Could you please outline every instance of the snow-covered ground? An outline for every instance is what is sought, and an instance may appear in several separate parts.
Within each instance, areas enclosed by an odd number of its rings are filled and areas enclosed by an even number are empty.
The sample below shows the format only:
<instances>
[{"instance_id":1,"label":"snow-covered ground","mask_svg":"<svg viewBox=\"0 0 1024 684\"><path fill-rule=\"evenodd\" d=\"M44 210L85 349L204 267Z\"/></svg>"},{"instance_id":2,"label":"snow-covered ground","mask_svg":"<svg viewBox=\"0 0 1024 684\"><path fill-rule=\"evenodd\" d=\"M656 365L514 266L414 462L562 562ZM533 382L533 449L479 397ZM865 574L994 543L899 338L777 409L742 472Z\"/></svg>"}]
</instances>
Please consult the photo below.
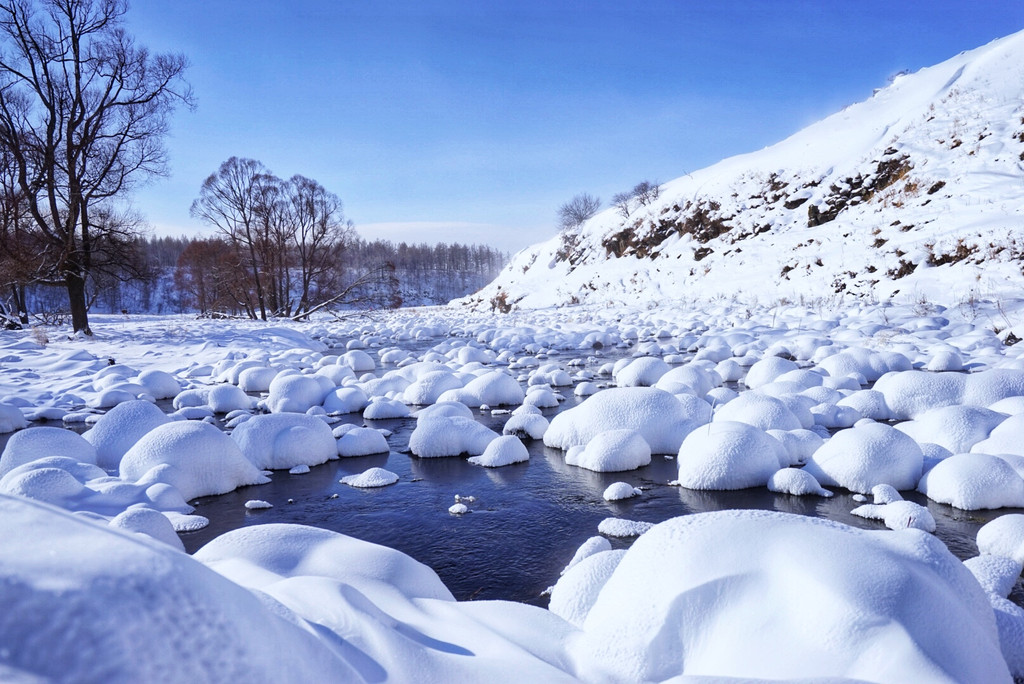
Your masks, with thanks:
<instances>
[{"instance_id":1,"label":"snow-covered ground","mask_svg":"<svg viewBox=\"0 0 1024 684\"><path fill-rule=\"evenodd\" d=\"M1004 301L972 309L859 304L833 310L785 305L757 308L726 303L668 308L579 307L495 315L450 308L406 310L340 322L264 324L169 317L99 317L94 338L69 336L66 330L0 332L0 422L9 439L0 459L1 601L0 676L70 681L237 678L311 680L663 681L680 675L890 681L1006 681L1024 674L1024 609L1007 600L1024 563L1024 369L1023 349L1004 346L991 326L1022 314L1020 303ZM222 535L189 557L176 534L206 525L190 502L336 459L388 450L388 434L349 424L367 413L416 421L406 458L473 456L490 468L531 467L522 443L539 440L559 451L569 473L612 472L620 480L653 458L677 462L678 486L713 491L751 487L813 498L843 489L865 495L852 515L881 521L888 529L865 530L830 521L764 510L690 514L653 525L612 517L585 534L638 538L627 550L588 540L553 586L549 610L505 601L457 602L431 569L392 549L301 525L251 525ZM997 509L978 535L979 556L962 563L935 536L930 510L899 494L914 489L960 509ZM354 487L390 487L399 475L377 467L346 481ZM594 499L645 496L621 481ZM562 401L579 402L549 422L538 408ZM461 496L442 515L472 514L478 503ZM474 419L505 418L505 437ZM255 488L246 509L269 506Z\"/></svg>"}]
</instances>

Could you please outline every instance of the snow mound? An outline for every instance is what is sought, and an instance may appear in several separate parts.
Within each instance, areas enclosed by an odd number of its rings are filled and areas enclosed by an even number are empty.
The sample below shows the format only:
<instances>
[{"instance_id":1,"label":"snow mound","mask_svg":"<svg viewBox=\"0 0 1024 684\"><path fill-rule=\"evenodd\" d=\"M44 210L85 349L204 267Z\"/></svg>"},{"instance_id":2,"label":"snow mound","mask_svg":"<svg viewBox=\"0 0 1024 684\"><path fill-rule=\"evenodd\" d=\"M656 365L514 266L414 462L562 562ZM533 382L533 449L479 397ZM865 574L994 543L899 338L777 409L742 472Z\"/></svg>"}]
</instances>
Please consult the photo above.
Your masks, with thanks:
<instances>
[{"instance_id":1,"label":"snow mound","mask_svg":"<svg viewBox=\"0 0 1024 684\"><path fill-rule=\"evenodd\" d=\"M240 584L257 589L282 579L303 576L314 576L337 580L366 593L381 591L393 596L455 601L433 570L398 551L327 530L299 525L274 523L240 528L221 535L197 551L194 558Z\"/></svg>"},{"instance_id":2,"label":"snow mound","mask_svg":"<svg viewBox=\"0 0 1024 684\"><path fill-rule=\"evenodd\" d=\"M214 678L223 681L320 681L357 677L357 670L325 645L286 608L262 599L171 547L26 500L0 496L0 535L5 539L2 564L5 581L0 584L0 640L8 650L4 658L3 678L18 681L157 681L182 684Z\"/></svg>"},{"instance_id":3,"label":"snow mound","mask_svg":"<svg viewBox=\"0 0 1024 684\"><path fill-rule=\"evenodd\" d=\"M512 415L503 427L503 434L510 435L514 435L523 439L542 439L549 426L549 421L541 415L535 414L522 413L520 414Z\"/></svg>"},{"instance_id":4,"label":"snow mound","mask_svg":"<svg viewBox=\"0 0 1024 684\"><path fill-rule=\"evenodd\" d=\"M881 520L889 528L894 530L915 529L930 533L934 532L936 528L935 520L927 508L913 502L902 500L881 504L868 504L857 507L851 511L851 514L868 519Z\"/></svg>"},{"instance_id":5,"label":"snow mound","mask_svg":"<svg viewBox=\"0 0 1024 684\"><path fill-rule=\"evenodd\" d=\"M416 406L424 406L434 404L444 392L461 388L463 384L453 373L445 369L428 372L417 379L403 391L403 399L406 403Z\"/></svg>"},{"instance_id":6,"label":"snow mound","mask_svg":"<svg viewBox=\"0 0 1024 684\"><path fill-rule=\"evenodd\" d=\"M330 414L339 414L356 413L362 411L369 403L369 399L366 394L361 388L355 387L343 387L332 391L327 394L323 401L323 407L326 412Z\"/></svg>"},{"instance_id":7,"label":"snow mound","mask_svg":"<svg viewBox=\"0 0 1024 684\"><path fill-rule=\"evenodd\" d=\"M0 402L0 434L8 433L25 428L29 423L21 411L18 407L4 402Z\"/></svg>"},{"instance_id":8,"label":"snow mound","mask_svg":"<svg viewBox=\"0 0 1024 684\"><path fill-rule=\"evenodd\" d=\"M1024 514L1013 513L1003 515L985 524L978 532L976 539L979 550L982 554L988 554L1008 557L1020 564L1024 564Z\"/></svg>"},{"instance_id":9,"label":"snow mound","mask_svg":"<svg viewBox=\"0 0 1024 684\"><path fill-rule=\"evenodd\" d=\"M934 501L946 503L963 510L996 509L1006 507L1024 507L1024 479L1004 460L992 455L980 454L957 454L941 461L923 476L917 489Z\"/></svg>"},{"instance_id":10,"label":"snow mound","mask_svg":"<svg viewBox=\"0 0 1024 684\"><path fill-rule=\"evenodd\" d=\"M603 493L603 499L606 501L617 501L635 497L641 494L641 490L625 482L617 482L608 486Z\"/></svg>"},{"instance_id":11,"label":"snow mound","mask_svg":"<svg viewBox=\"0 0 1024 684\"><path fill-rule=\"evenodd\" d=\"M439 395L437 402L457 401L471 408L478 408L482 405L497 406L517 405L522 403L526 395L522 388L514 378L502 371L488 371L472 380L461 388L448 390Z\"/></svg>"},{"instance_id":12,"label":"snow mound","mask_svg":"<svg viewBox=\"0 0 1024 684\"><path fill-rule=\"evenodd\" d=\"M971 452L990 454L1012 454L1024 456L1024 414L1017 414L1011 416L1003 421L991 431L987 439L978 442L971 448Z\"/></svg>"},{"instance_id":13,"label":"snow mound","mask_svg":"<svg viewBox=\"0 0 1024 684\"><path fill-rule=\"evenodd\" d=\"M84 439L95 447L97 456L97 464L104 468L111 469L117 468L123 455L142 437L153 429L171 421L164 413L152 403L142 400L120 403L105 414L87 431L83 435Z\"/></svg>"},{"instance_id":14,"label":"snow mound","mask_svg":"<svg viewBox=\"0 0 1024 684\"><path fill-rule=\"evenodd\" d=\"M815 495L828 498L833 496L832 492L821 487L814 477L802 469L788 467L777 470L769 479L767 486L770 491L798 496Z\"/></svg>"},{"instance_id":15,"label":"snow mound","mask_svg":"<svg viewBox=\"0 0 1024 684\"><path fill-rule=\"evenodd\" d=\"M362 417L367 420L383 420L409 417L410 413L409 408L401 401L379 397L375 397L365 409Z\"/></svg>"},{"instance_id":16,"label":"snow mound","mask_svg":"<svg viewBox=\"0 0 1024 684\"><path fill-rule=\"evenodd\" d=\"M620 538L637 537L642 535L652 528L655 524L647 522L629 520L618 518L606 518L599 523L598 528L599 533L607 536Z\"/></svg>"},{"instance_id":17,"label":"snow mound","mask_svg":"<svg viewBox=\"0 0 1024 684\"><path fill-rule=\"evenodd\" d=\"M986 554L965 560L964 564L973 574L986 592L1004 598L1009 595L1024 569L1022 564L1009 557Z\"/></svg>"},{"instance_id":18,"label":"snow mound","mask_svg":"<svg viewBox=\"0 0 1024 684\"><path fill-rule=\"evenodd\" d=\"M652 357L642 357L633 360L614 374L614 379L618 387L650 387L655 385L662 376L669 372L670 366L660 358Z\"/></svg>"},{"instance_id":19,"label":"snow mound","mask_svg":"<svg viewBox=\"0 0 1024 684\"><path fill-rule=\"evenodd\" d=\"M529 452L517 436L510 435L504 435L496 438L488 444L481 455L470 457L467 461L473 464L489 467L500 467L522 462L529 460Z\"/></svg>"},{"instance_id":20,"label":"snow mound","mask_svg":"<svg viewBox=\"0 0 1024 684\"><path fill-rule=\"evenodd\" d=\"M593 395L574 408L564 411L553 418L544 437L544 445L567 450L573 446L585 445L599 433L614 429L632 429L640 432L653 454L675 454L686 435L703 423L695 412L690 412L670 393L654 388L612 388Z\"/></svg>"},{"instance_id":21,"label":"snow mound","mask_svg":"<svg viewBox=\"0 0 1024 684\"><path fill-rule=\"evenodd\" d=\"M774 356L769 356L758 361L749 368L744 383L749 389L756 389L775 381L781 376L789 372L798 370L799 366L794 361Z\"/></svg>"},{"instance_id":22,"label":"snow mound","mask_svg":"<svg viewBox=\"0 0 1024 684\"><path fill-rule=\"evenodd\" d=\"M935 538L917 531L869 532L821 519L764 511L723 511L682 516L659 524L638 539L626 553L593 602L583 624L583 635L570 646L584 680L663 681L686 674L755 679L811 679L844 678L872 681L919 681L923 673L935 673L943 681L1009 681L989 601L969 571ZM870 653L885 653L885 658L865 657Z\"/></svg>"},{"instance_id":23,"label":"snow mound","mask_svg":"<svg viewBox=\"0 0 1024 684\"><path fill-rule=\"evenodd\" d=\"M417 425L409 439L409 448L413 455L422 458L468 455L478 456L482 454L491 441L499 437L496 433L472 419L461 416L428 415L418 418Z\"/></svg>"},{"instance_id":24,"label":"snow mound","mask_svg":"<svg viewBox=\"0 0 1024 684\"><path fill-rule=\"evenodd\" d=\"M386 486L394 484L399 481L399 476L395 473L379 467L373 467L359 474L349 475L344 477L339 481L343 484L359 488L373 488Z\"/></svg>"},{"instance_id":25,"label":"snow mound","mask_svg":"<svg viewBox=\"0 0 1024 684\"><path fill-rule=\"evenodd\" d=\"M174 486L186 500L201 496L226 493L244 485L262 484L269 481L243 454L235 441L212 425L193 421L177 421L160 426L145 434L125 455L120 462L120 477L129 482L144 481L148 484L162 482Z\"/></svg>"},{"instance_id":26,"label":"snow mound","mask_svg":"<svg viewBox=\"0 0 1024 684\"><path fill-rule=\"evenodd\" d=\"M108 522L110 527L146 535L168 545L172 548L184 552L185 548L169 519L159 511L145 506L137 506L128 509L117 515Z\"/></svg>"},{"instance_id":27,"label":"snow mound","mask_svg":"<svg viewBox=\"0 0 1024 684\"><path fill-rule=\"evenodd\" d=\"M278 374L270 384L268 397L265 401L267 409L273 413L304 413L311 407L320 405L324 400L327 392L313 376L301 375L293 372L285 371Z\"/></svg>"},{"instance_id":28,"label":"snow mound","mask_svg":"<svg viewBox=\"0 0 1024 684\"><path fill-rule=\"evenodd\" d=\"M641 434L637 430L622 429L604 431L597 434L583 447L571 447L564 458L567 464L598 472L619 472L632 470L648 465L651 461L651 449Z\"/></svg>"},{"instance_id":29,"label":"snow mound","mask_svg":"<svg viewBox=\"0 0 1024 684\"><path fill-rule=\"evenodd\" d=\"M77 433L62 428L43 426L17 432L10 437L0 457L0 478L17 467L39 459L54 456L67 457L83 463L96 465L98 460L96 448Z\"/></svg>"},{"instance_id":30,"label":"snow mound","mask_svg":"<svg viewBox=\"0 0 1024 684\"><path fill-rule=\"evenodd\" d=\"M140 372L135 382L145 388L147 394L158 400L173 398L181 389L180 383L172 375L167 372L155 369L149 369Z\"/></svg>"},{"instance_id":31,"label":"snow mound","mask_svg":"<svg viewBox=\"0 0 1024 684\"><path fill-rule=\"evenodd\" d=\"M760 429L745 423L725 421L717 421L690 433L680 447L678 454L678 484L689 489L712 490L732 490L766 485L774 473L789 462L788 454L780 443Z\"/></svg>"},{"instance_id":32,"label":"snow mound","mask_svg":"<svg viewBox=\"0 0 1024 684\"><path fill-rule=\"evenodd\" d=\"M914 419L930 410L942 407L962 404L985 407L1007 398L1024 395L1024 371L1005 369L992 369L968 375L950 372L934 373L922 371L909 371L889 373L879 379L873 388L883 394L895 420Z\"/></svg>"},{"instance_id":33,"label":"snow mound","mask_svg":"<svg viewBox=\"0 0 1024 684\"><path fill-rule=\"evenodd\" d=\"M228 384L220 384L211 387L207 396L207 404L216 414L226 414L238 410L251 410L255 402L245 392L236 386Z\"/></svg>"},{"instance_id":34,"label":"snow mound","mask_svg":"<svg viewBox=\"0 0 1024 684\"><path fill-rule=\"evenodd\" d=\"M919 442L938 444L952 453L957 454L968 452L976 444L988 438L993 429L1006 419L1006 415L987 409L974 406L955 405L930 410L922 413L914 420L899 423L896 428L904 432Z\"/></svg>"},{"instance_id":35,"label":"snow mound","mask_svg":"<svg viewBox=\"0 0 1024 684\"><path fill-rule=\"evenodd\" d=\"M337 456L337 447L331 430L324 421L314 416L290 413L255 415L236 427L231 435L243 454L258 470L290 469L298 465L317 466Z\"/></svg>"},{"instance_id":36,"label":"snow mound","mask_svg":"<svg viewBox=\"0 0 1024 684\"><path fill-rule=\"evenodd\" d=\"M807 428L812 426L803 423L783 401L775 397L753 391L747 391L718 409L714 417L715 421L725 421L746 423L762 430L782 430L787 431Z\"/></svg>"},{"instance_id":37,"label":"snow mound","mask_svg":"<svg viewBox=\"0 0 1024 684\"><path fill-rule=\"evenodd\" d=\"M625 554L626 550L611 550L609 545L608 550L597 552L583 558L566 570L552 589L548 610L577 627L582 627L590 610L608 579L610 578ZM597 537L607 544L607 540L602 537Z\"/></svg>"},{"instance_id":38,"label":"snow mound","mask_svg":"<svg viewBox=\"0 0 1024 684\"><path fill-rule=\"evenodd\" d=\"M877 484L890 484L898 490L915 489L921 477L923 469L923 454L921 448L911 437L887 425L872 422L841 430L815 452L805 467L806 471L816 478L822 485L842 487L854 492L867 493Z\"/></svg>"},{"instance_id":39,"label":"snow mound","mask_svg":"<svg viewBox=\"0 0 1024 684\"><path fill-rule=\"evenodd\" d=\"M824 439L817 433L806 429L799 429L790 431L776 430L767 430L766 432L781 443L789 455L789 465L803 465L817 450L824 443Z\"/></svg>"},{"instance_id":40,"label":"snow mound","mask_svg":"<svg viewBox=\"0 0 1024 684\"><path fill-rule=\"evenodd\" d=\"M365 427L355 427L345 432L338 440L336 446L337 454L342 457L357 457L389 453L390 449L386 439L383 434L374 429Z\"/></svg>"},{"instance_id":41,"label":"snow mound","mask_svg":"<svg viewBox=\"0 0 1024 684\"><path fill-rule=\"evenodd\" d=\"M589 556L605 551L610 551L612 547L608 539L602 536L592 536L577 548L571 560L561 572L560 575L564 575L574 566Z\"/></svg>"}]
</instances>

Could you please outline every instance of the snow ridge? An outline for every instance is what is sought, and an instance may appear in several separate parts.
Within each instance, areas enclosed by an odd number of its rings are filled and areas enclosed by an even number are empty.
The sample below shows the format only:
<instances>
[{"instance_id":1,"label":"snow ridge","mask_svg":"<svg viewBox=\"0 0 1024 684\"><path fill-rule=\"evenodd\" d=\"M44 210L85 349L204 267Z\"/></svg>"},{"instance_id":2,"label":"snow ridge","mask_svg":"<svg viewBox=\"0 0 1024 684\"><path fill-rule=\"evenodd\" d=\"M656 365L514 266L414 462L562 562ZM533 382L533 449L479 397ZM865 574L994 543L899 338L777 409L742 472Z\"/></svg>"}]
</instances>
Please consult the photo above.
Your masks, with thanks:
<instances>
[{"instance_id":1,"label":"snow ridge","mask_svg":"<svg viewBox=\"0 0 1024 684\"><path fill-rule=\"evenodd\" d=\"M910 75L899 75L865 101L853 105L764 150L734 157L661 185L659 198L645 206L634 206L627 217L610 207L574 230L519 252L489 287L456 302L478 308L540 308L580 303L615 305L729 297L760 301L829 299L851 295L872 300L927 300L951 305L1019 290L1024 281L1018 262L1024 254L1024 240L1015 236L1024 219L1024 58L1024 32L1019 32Z\"/></svg>"}]
</instances>

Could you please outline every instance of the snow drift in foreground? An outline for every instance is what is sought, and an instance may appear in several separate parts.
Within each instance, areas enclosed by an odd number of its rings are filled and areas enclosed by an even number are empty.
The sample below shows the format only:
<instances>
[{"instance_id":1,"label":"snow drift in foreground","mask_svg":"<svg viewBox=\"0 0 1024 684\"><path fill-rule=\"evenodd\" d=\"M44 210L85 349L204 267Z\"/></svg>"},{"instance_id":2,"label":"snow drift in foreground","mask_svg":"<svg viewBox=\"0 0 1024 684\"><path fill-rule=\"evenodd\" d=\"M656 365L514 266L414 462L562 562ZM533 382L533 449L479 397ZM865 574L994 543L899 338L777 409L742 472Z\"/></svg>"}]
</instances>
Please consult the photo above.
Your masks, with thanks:
<instances>
[{"instance_id":1,"label":"snow drift in foreground","mask_svg":"<svg viewBox=\"0 0 1024 684\"><path fill-rule=\"evenodd\" d=\"M599 549L566 571L552 597L553 611L503 601L457 603L432 570L399 552L328 531L297 525L259 525L228 532L190 557L148 537L126 532L30 500L0 495L0 532L5 540L0 621L0 676L18 680L39 677L60 681L490 681L662 681L683 675L788 678L845 678L875 681L1010 682L990 600L971 572L932 537L918 531L866 532L835 523L780 513L728 511L675 518L655 526L625 552ZM559 605L572 612L572 623L558 616ZM977 570L992 575L991 563Z\"/></svg>"}]
</instances>

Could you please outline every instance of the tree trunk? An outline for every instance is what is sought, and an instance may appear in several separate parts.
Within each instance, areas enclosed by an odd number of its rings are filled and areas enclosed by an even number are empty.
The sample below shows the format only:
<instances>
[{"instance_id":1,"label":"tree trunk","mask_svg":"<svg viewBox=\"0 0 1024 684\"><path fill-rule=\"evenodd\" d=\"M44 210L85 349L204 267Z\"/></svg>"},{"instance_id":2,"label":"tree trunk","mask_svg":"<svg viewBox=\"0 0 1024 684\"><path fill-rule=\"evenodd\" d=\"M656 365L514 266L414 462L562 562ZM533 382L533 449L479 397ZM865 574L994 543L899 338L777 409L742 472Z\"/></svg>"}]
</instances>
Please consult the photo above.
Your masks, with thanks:
<instances>
[{"instance_id":1,"label":"tree trunk","mask_svg":"<svg viewBox=\"0 0 1024 684\"><path fill-rule=\"evenodd\" d=\"M83 332L87 335L92 335L88 320L88 309L86 301L85 284L84 278L72 269L68 269L65 274L65 283L67 287L72 324L74 332Z\"/></svg>"},{"instance_id":2,"label":"tree trunk","mask_svg":"<svg viewBox=\"0 0 1024 684\"><path fill-rule=\"evenodd\" d=\"M11 287L19 322L24 326L28 325L30 321L27 309L25 288L25 284L15 284Z\"/></svg>"}]
</instances>

